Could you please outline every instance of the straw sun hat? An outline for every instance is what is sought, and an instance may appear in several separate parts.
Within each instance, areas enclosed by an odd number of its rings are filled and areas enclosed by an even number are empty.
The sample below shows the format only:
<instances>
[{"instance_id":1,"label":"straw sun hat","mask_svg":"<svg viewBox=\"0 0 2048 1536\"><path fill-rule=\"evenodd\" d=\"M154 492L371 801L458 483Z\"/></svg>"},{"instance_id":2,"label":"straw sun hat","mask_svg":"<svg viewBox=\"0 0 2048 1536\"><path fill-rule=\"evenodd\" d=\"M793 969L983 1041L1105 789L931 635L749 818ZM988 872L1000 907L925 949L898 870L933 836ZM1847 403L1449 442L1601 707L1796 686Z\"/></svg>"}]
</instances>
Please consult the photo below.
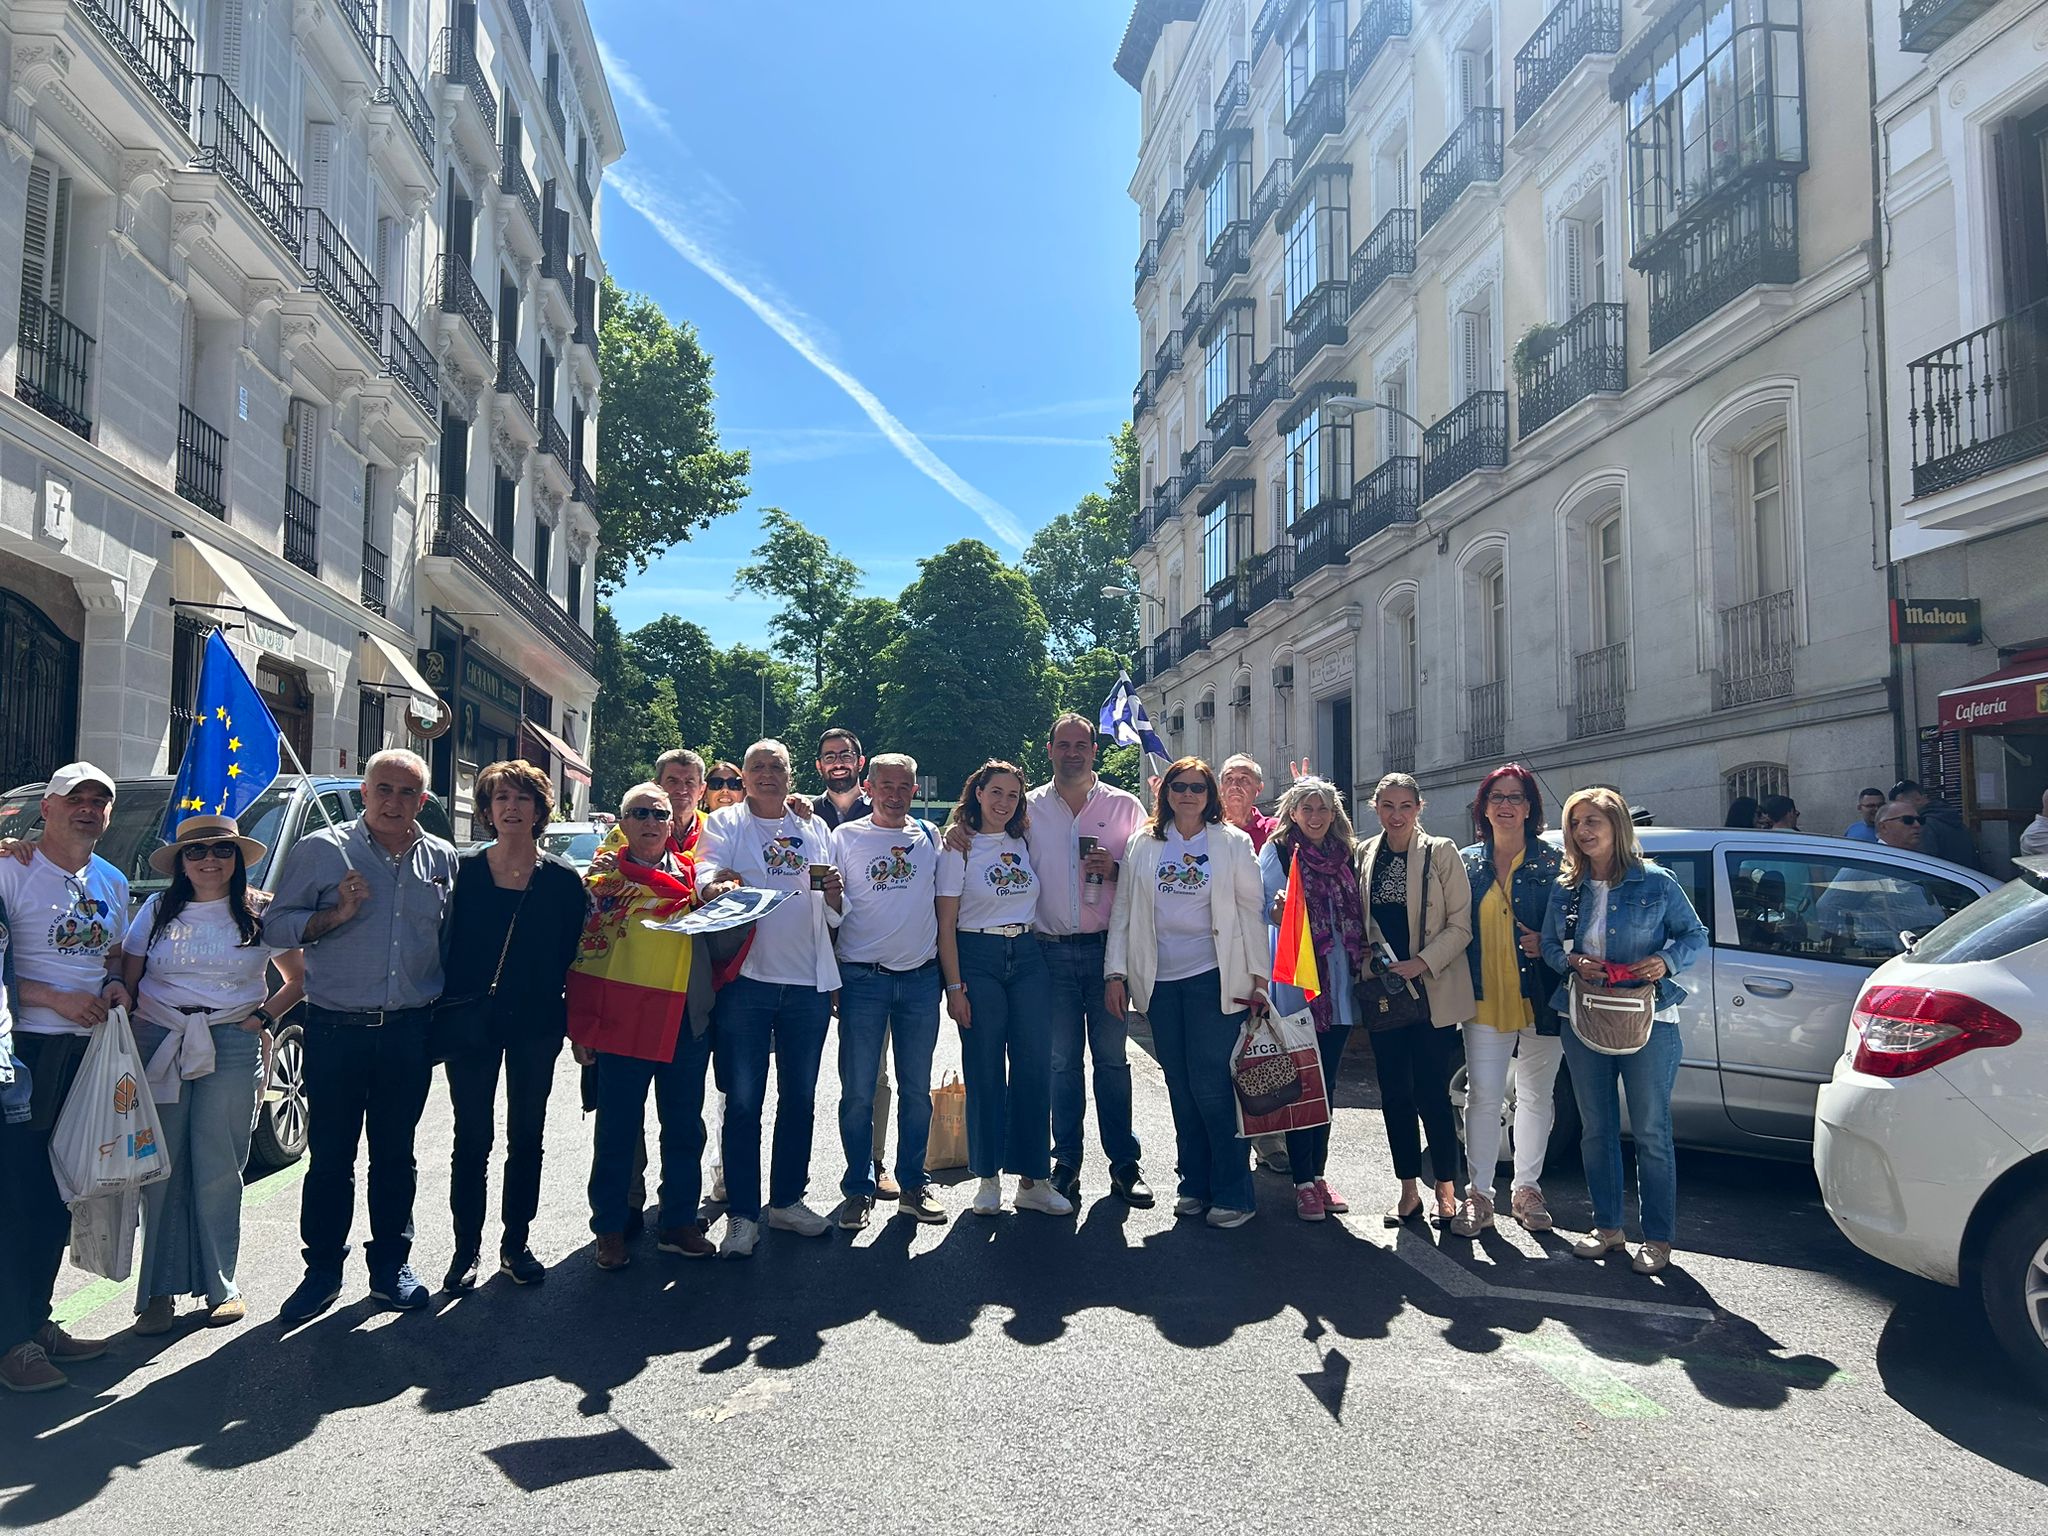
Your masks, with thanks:
<instances>
[{"instance_id":1,"label":"straw sun hat","mask_svg":"<svg viewBox=\"0 0 2048 1536\"><path fill-rule=\"evenodd\" d=\"M179 822L175 839L152 853L149 860L150 867L159 874L170 875L182 848L189 845L233 840L241 848L245 866L252 865L268 852L266 846L254 838L241 835L236 821L231 817L211 815L193 815Z\"/></svg>"}]
</instances>

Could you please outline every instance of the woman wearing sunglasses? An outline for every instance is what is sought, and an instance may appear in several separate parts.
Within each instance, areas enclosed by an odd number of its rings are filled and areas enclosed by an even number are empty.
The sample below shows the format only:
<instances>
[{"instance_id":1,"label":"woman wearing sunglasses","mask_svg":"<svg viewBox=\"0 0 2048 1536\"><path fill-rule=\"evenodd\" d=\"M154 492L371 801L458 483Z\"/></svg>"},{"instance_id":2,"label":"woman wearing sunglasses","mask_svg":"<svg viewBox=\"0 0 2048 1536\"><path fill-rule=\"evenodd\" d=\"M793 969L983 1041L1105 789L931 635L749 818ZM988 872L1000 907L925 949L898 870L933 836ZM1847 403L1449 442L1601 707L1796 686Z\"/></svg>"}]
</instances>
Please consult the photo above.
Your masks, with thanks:
<instances>
[{"instance_id":1,"label":"woman wearing sunglasses","mask_svg":"<svg viewBox=\"0 0 2048 1536\"><path fill-rule=\"evenodd\" d=\"M247 867L268 853L261 842L242 836L233 818L201 815L184 818L174 841L150 855L150 868L171 878L168 888L145 901L126 931L123 979L137 1000L134 1033L158 1110L171 1167L170 1177L144 1187L144 1238L137 1290L137 1334L161 1334L173 1327L177 1297L205 1296L208 1325L233 1324L247 1315L238 1285L242 1177L263 1085L264 1034L302 995L301 952L264 945L259 908L265 896L248 888ZM283 981L273 994L267 977L273 962Z\"/></svg>"},{"instance_id":2,"label":"woman wearing sunglasses","mask_svg":"<svg viewBox=\"0 0 2048 1536\"><path fill-rule=\"evenodd\" d=\"M739 767L728 760L719 760L711 769L705 780L704 793L704 807L707 812L713 812L741 802L745 797L745 783Z\"/></svg>"},{"instance_id":3,"label":"woman wearing sunglasses","mask_svg":"<svg viewBox=\"0 0 2048 1536\"><path fill-rule=\"evenodd\" d=\"M1118 1019L1128 1008L1147 1014L1167 1082L1176 1135L1179 1183L1175 1217L1205 1215L1209 1226L1229 1229L1248 1223L1256 1210L1247 1143L1238 1137L1231 1057L1249 1008L1265 1012L1271 966L1260 871L1250 836L1225 820L1216 776L1204 760L1186 756L1170 766L1160 783L1151 820L1132 836L1125 852L1105 949L1105 1002Z\"/></svg>"}]
</instances>

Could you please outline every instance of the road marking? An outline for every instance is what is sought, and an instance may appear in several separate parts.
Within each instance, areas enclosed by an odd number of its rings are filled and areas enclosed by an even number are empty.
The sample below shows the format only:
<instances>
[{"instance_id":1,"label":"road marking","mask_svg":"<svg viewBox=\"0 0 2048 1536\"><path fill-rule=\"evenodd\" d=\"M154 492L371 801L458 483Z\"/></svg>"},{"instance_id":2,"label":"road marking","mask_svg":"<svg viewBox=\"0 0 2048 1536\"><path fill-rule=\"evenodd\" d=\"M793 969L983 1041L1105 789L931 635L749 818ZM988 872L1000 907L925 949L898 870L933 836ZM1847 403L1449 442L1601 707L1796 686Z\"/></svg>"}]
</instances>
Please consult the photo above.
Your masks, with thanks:
<instances>
[{"instance_id":1,"label":"road marking","mask_svg":"<svg viewBox=\"0 0 2048 1536\"><path fill-rule=\"evenodd\" d=\"M267 1203L277 1195L301 1182L306 1175L310 1161L309 1156L303 1155L291 1164L244 1188L242 1202L244 1209L253 1209Z\"/></svg>"},{"instance_id":2,"label":"road marking","mask_svg":"<svg viewBox=\"0 0 2048 1536\"><path fill-rule=\"evenodd\" d=\"M1582 1295L1568 1292L1493 1284L1450 1259L1424 1238L1412 1237L1394 1244L1389 1250L1445 1293L1455 1297L1531 1303L1548 1308L1588 1309L1707 1322L1715 1321L1720 1314L1714 1309L1657 1301Z\"/></svg>"},{"instance_id":3,"label":"road marking","mask_svg":"<svg viewBox=\"0 0 2048 1536\"><path fill-rule=\"evenodd\" d=\"M1612 1373L1599 1359L1575 1341L1543 1334L1510 1338L1509 1349L1532 1363L1606 1419L1655 1419L1669 1416L1664 1407Z\"/></svg>"}]
</instances>

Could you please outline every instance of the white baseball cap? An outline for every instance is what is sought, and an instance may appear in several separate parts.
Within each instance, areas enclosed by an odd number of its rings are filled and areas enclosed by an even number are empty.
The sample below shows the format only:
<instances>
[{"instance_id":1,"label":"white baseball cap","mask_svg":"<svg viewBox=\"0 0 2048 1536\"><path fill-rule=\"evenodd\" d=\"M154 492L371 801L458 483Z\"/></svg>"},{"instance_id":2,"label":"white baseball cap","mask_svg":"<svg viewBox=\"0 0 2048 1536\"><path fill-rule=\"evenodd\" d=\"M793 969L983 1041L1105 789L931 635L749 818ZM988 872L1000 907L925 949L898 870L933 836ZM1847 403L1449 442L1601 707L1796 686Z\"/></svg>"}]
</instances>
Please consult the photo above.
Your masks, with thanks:
<instances>
[{"instance_id":1,"label":"white baseball cap","mask_svg":"<svg viewBox=\"0 0 2048 1536\"><path fill-rule=\"evenodd\" d=\"M106 788L111 799L118 792L113 778L89 762L79 761L64 765L52 774L44 792L46 796L66 796L84 783L98 783Z\"/></svg>"}]
</instances>

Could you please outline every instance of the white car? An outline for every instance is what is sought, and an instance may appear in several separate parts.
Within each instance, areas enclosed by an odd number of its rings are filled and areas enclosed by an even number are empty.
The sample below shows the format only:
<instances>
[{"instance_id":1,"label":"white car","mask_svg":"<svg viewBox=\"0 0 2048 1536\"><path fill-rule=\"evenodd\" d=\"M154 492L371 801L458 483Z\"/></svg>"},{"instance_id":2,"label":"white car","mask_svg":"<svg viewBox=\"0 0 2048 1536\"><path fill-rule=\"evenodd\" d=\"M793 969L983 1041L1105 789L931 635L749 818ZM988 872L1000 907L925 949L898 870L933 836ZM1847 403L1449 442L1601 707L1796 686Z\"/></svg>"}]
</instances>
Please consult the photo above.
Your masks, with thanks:
<instances>
[{"instance_id":1,"label":"white car","mask_svg":"<svg viewBox=\"0 0 2048 1536\"><path fill-rule=\"evenodd\" d=\"M601 845L611 827L593 822L555 822L542 829L537 839L541 851L565 857L580 873L587 873L592 858Z\"/></svg>"},{"instance_id":2,"label":"white car","mask_svg":"<svg viewBox=\"0 0 2048 1536\"><path fill-rule=\"evenodd\" d=\"M2025 859L2017 878L1940 924L1871 975L1858 998L1843 1055L1818 1097L1814 1159L1828 1213L1853 1244L1893 1266L1975 1293L2000 1341L2039 1388L2048 1392L2048 1002L2048 859Z\"/></svg>"}]
</instances>

